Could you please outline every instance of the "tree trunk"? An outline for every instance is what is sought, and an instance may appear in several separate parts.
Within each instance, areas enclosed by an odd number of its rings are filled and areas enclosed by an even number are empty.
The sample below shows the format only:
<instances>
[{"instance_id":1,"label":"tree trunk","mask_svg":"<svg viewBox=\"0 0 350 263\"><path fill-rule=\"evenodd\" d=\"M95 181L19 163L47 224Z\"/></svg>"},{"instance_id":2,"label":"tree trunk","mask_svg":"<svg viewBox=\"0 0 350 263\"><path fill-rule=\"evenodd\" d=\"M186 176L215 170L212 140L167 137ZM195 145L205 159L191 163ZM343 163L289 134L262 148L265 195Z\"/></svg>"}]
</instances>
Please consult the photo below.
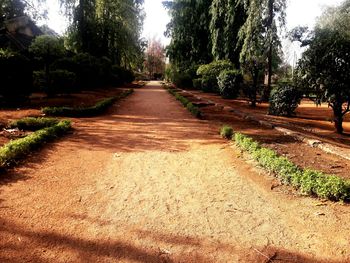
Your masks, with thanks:
<instances>
[{"instance_id":1,"label":"tree trunk","mask_svg":"<svg viewBox=\"0 0 350 263\"><path fill-rule=\"evenodd\" d=\"M259 74L259 70L254 70L253 75L253 87L251 93L251 107L256 107L257 96L258 80Z\"/></svg>"},{"instance_id":2,"label":"tree trunk","mask_svg":"<svg viewBox=\"0 0 350 263\"><path fill-rule=\"evenodd\" d=\"M269 41L269 47L267 57L267 85L264 90L263 95L261 100L264 101L268 101L270 96L272 79L272 68L273 52L273 48L272 29L274 13L273 11L274 1L276 0L269 0L268 5L268 17L267 28L269 32L270 30Z\"/></svg>"},{"instance_id":3,"label":"tree trunk","mask_svg":"<svg viewBox=\"0 0 350 263\"><path fill-rule=\"evenodd\" d=\"M333 104L334 121L335 128L337 132L337 133L342 134L343 132L343 119L342 108L342 104L340 103L338 103L334 105Z\"/></svg>"}]
</instances>

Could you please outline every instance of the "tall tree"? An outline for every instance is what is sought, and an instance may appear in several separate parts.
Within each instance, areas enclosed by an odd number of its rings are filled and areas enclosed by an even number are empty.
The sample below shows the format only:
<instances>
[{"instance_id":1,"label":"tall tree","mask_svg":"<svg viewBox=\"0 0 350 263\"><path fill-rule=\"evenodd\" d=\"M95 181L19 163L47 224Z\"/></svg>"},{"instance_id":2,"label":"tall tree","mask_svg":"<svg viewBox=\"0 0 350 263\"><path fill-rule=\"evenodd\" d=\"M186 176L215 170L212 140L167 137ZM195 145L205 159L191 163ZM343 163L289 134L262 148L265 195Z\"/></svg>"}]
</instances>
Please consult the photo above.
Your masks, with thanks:
<instances>
[{"instance_id":1,"label":"tall tree","mask_svg":"<svg viewBox=\"0 0 350 263\"><path fill-rule=\"evenodd\" d=\"M87 52L93 55L100 56L108 56L117 64L127 67L131 67L138 59L142 54L142 44L141 33L144 16L143 9L143 0L61 0L65 6L67 15L70 17L72 22L69 28L69 44L76 52Z\"/></svg>"},{"instance_id":2,"label":"tall tree","mask_svg":"<svg viewBox=\"0 0 350 263\"><path fill-rule=\"evenodd\" d=\"M164 6L168 9L171 19L170 23L167 26L166 36L171 37L171 42L167 49L167 53L170 58L170 61L175 65L185 67L190 67L191 65L208 63L212 60L211 51L211 45L209 25L211 17L210 12L210 8L212 0L176 0L172 1L167 1L163 2Z\"/></svg>"},{"instance_id":3,"label":"tall tree","mask_svg":"<svg viewBox=\"0 0 350 263\"><path fill-rule=\"evenodd\" d=\"M245 22L246 16L243 3L239 0L213 0L210 10L211 16L210 26L210 30L212 45L212 54L215 60L229 60L234 63L236 67L239 67L239 56L241 47L238 43L238 33L240 29Z\"/></svg>"},{"instance_id":4,"label":"tall tree","mask_svg":"<svg viewBox=\"0 0 350 263\"><path fill-rule=\"evenodd\" d=\"M246 11L247 18L239 33L240 40L242 44L242 49L240 55L240 60L242 64L249 65L248 70L254 68L253 82L256 87L260 70L265 69L268 76L268 83L267 88L265 91L265 97L269 95L270 90L273 65L274 60L278 60L280 52L281 44L278 32L278 27L282 27L285 23L285 18L286 0L243 0Z\"/></svg>"}]
</instances>

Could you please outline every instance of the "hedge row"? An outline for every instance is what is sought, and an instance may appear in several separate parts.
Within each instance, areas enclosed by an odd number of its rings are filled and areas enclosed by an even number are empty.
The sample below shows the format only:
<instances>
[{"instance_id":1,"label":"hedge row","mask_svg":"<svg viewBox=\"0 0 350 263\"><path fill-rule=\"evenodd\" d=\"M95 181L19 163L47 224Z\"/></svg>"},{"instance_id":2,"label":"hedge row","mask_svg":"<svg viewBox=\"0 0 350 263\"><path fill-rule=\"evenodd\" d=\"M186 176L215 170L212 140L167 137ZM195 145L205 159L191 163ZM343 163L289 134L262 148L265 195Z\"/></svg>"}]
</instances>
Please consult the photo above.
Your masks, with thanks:
<instances>
[{"instance_id":1,"label":"hedge row","mask_svg":"<svg viewBox=\"0 0 350 263\"><path fill-rule=\"evenodd\" d=\"M134 92L133 88L123 92L120 95L102 100L98 102L93 106L89 107L47 107L42 109L42 112L47 115L52 116L78 117L86 117L95 116L103 113L104 112L112 105L117 101L121 99L126 97Z\"/></svg>"},{"instance_id":2,"label":"hedge row","mask_svg":"<svg viewBox=\"0 0 350 263\"><path fill-rule=\"evenodd\" d=\"M34 150L39 147L46 142L47 142L65 134L71 129L71 121L63 120L52 126L37 131L23 138L11 141L0 148L0 168L4 169L14 164L21 158L29 154Z\"/></svg>"},{"instance_id":3,"label":"hedge row","mask_svg":"<svg viewBox=\"0 0 350 263\"><path fill-rule=\"evenodd\" d=\"M302 169L286 158L279 156L275 151L261 146L260 144L249 137L239 133L234 133L234 140L237 146L241 149L248 152L259 165L268 171L274 173L283 183L291 185L301 191L302 193L335 201L341 200L346 201L350 201L350 182L334 175L329 175L318 171L307 169Z\"/></svg>"},{"instance_id":4,"label":"hedge row","mask_svg":"<svg viewBox=\"0 0 350 263\"><path fill-rule=\"evenodd\" d=\"M31 117L28 117L14 121L12 121L9 125L10 128L17 128L21 130L27 130L34 131L53 126L54 125L58 124L59 120L52 118L39 118Z\"/></svg>"},{"instance_id":5,"label":"hedge row","mask_svg":"<svg viewBox=\"0 0 350 263\"><path fill-rule=\"evenodd\" d=\"M179 101L183 104L183 106L187 108L195 117L200 118L202 116L200 111L198 107L194 106L188 99L182 96L176 92L172 89L170 88L166 88L170 94L171 94Z\"/></svg>"}]
</instances>

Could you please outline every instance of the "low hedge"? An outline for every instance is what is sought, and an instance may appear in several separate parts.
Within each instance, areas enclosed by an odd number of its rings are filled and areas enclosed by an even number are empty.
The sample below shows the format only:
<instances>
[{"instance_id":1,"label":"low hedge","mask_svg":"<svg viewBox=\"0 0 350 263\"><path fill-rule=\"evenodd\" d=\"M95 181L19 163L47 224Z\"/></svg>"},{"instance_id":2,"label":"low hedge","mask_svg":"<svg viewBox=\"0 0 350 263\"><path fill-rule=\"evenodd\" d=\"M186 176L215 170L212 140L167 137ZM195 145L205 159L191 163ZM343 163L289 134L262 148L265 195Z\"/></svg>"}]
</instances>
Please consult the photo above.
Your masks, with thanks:
<instances>
[{"instance_id":1,"label":"low hedge","mask_svg":"<svg viewBox=\"0 0 350 263\"><path fill-rule=\"evenodd\" d=\"M283 183L291 185L302 192L302 193L335 201L350 201L350 181L341 178L334 175L329 175L322 172L309 169L302 169L286 158L280 156L273 150L263 147L257 142L251 138L240 133L235 133L233 139L238 147L247 152L252 156L254 160L258 162L260 166L276 175Z\"/></svg>"},{"instance_id":2,"label":"low hedge","mask_svg":"<svg viewBox=\"0 0 350 263\"><path fill-rule=\"evenodd\" d=\"M290 184L301 191L303 193L337 201L338 200L344 200L342 201L350 200L350 181L338 177L333 175L328 175L318 171L307 169L301 169L285 157L278 156L277 153L270 149L261 146L259 143L248 137L239 133L235 133L234 139L237 145L242 149L249 152L252 156L259 164L261 166L270 172L274 173L278 177L286 184Z\"/></svg>"},{"instance_id":3,"label":"low hedge","mask_svg":"<svg viewBox=\"0 0 350 263\"><path fill-rule=\"evenodd\" d=\"M168 92L174 96L175 96L175 98L183 104L183 106L187 108L187 110L191 112L195 117L200 118L201 118L202 115L200 109L192 104L188 99L182 96L176 92L172 89L170 88L166 88Z\"/></svg>"},{"instance_id":4,"label":"low hedge","mask_svg":"<svg viewBox=\"0 0 350 263\"><path fill-rule=\"evenodd\" d=\"M37 131L23 138L11 141L0 148L0 168L4 169L14 164L21 158L29 154L34 150L39 147L46 142L50 141L68 132L71 128L71 121L64 120L50 127L45 128Z\"/></svg>"},{"instance_id":5,"label":"low hedge","mask_svg":"<svg viewBox=\"0 0 350 263\"><path fill-rule=\"evenodd\" d=\"M104 112L112 105L117 101L121 99L126 97L134 92L133 88L129 90L125 91L119 95L114 97L104 99L98 102L93 106L89 107L47 107L42 109L42 112L47 115L52 116L78 117L86 117L95 116L103 113Z\"/></svg>"},{"instance_id":6,"label":"low hedge","mask_svg":"<svg viewBox=\"0 0 350 263\"><path fill-rule=\"evenodd\" d=\"M21 130L25 130L34 131L52 126L58 124L59 120L52 118L41 118L27 117L25 118L10 122L9 127L12 128L17 128Z\"/></svg>"}]
</instances>

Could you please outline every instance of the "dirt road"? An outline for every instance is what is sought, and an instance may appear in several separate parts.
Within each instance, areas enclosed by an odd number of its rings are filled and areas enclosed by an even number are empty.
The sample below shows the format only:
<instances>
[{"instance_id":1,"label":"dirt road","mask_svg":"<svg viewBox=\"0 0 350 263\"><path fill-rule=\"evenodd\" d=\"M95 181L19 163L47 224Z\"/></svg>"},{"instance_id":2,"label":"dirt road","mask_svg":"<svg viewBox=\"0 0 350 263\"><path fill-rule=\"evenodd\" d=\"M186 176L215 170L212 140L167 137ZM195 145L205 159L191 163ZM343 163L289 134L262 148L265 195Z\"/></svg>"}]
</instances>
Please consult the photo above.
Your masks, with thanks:
<instances>
[{"instance_id":1,"label":"dirt road","mask_svg":"<svg viewBox=\"0 0 350 263\"><path fill-rule=\"evenodd\" d=\"M0 262L210 262L350 262L350 210L349 206L293 195L284 187L270 188L274 181L243 159L240 153L217 135L217 127L207 122L196 120L156 83L150 83L116 106L105 116L75 121L75 133L58 142L49 145L26 164L5 176L0 185Z\"/></svg>"}]
</instances>

